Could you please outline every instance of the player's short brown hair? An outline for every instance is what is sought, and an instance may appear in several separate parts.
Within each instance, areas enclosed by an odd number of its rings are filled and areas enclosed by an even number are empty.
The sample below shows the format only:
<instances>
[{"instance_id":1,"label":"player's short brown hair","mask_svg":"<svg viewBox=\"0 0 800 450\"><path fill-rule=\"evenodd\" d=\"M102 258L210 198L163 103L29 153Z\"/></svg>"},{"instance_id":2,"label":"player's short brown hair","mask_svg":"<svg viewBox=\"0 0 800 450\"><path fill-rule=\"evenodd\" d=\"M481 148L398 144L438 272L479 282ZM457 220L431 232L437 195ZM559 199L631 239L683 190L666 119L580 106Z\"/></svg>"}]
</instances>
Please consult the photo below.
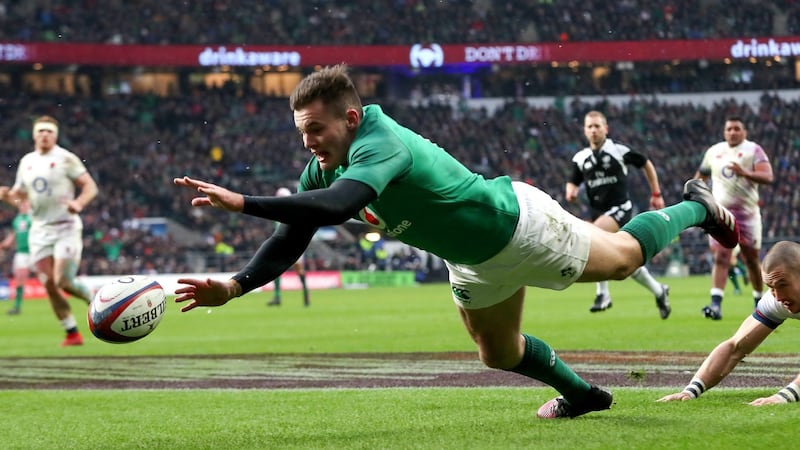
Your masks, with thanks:
<instances>
[{"instance_id":1,"label":"player's short brown hair","mask_svg":"<svg viewBox=\"0 0 800 450\"><path fill-rule=\"evenodd\" d=\"M363 116L362 102L355 86L347 71L347 66L343 64L329 66L307 76L296 86L289 99L291 108L295 111L302 108L320 98L326 107L333 107L333 111L344 116L348 109L356 109L360 117Z\"/></svg>"},{"instance_id":2,"label":"player's short brown hair","mask_svg":"<svg viewBox=\"0 0 800 450\"><path fill-rule=\"evenodd\" d=\"M800 266L800 243L789 241L780 241L773 245L766 254L762 262L762 269L766 274L780 267L782 267L789 271L797 270L797 267Z\"/></svg>"}]
</instances>

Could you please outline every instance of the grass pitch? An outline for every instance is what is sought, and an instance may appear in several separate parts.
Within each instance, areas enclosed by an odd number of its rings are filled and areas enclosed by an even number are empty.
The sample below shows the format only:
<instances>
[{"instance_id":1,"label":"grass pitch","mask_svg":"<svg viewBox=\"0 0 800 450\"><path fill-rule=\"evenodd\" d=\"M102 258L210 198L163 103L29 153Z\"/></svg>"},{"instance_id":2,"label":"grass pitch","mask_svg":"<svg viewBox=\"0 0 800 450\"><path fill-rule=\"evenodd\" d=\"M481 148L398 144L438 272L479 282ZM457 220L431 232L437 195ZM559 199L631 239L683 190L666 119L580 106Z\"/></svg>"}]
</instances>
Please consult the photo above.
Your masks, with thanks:
<instances>
[{"instance_id":1,"label":"grass pitch","mask_svg":"<svg viewBox=\"0 0 800 450\"><path fill-rule=\"evenodd\" d=\"M475 347L464 330L446 284L404 288L383 288L313 291L311 307L303 307L300 292L286 292L281 307L267 307L268 294L249 294L218 308L199 308L183 314L170 299L166 314L156 330L144 339L130 344L108 344L93 338L86 324L86 306L76 300L71 303L87 343L83 347L62 349L58 346L63 334L46 301L27 301L20 316L0 316L0 356L133 355L264 353L374 352L473 351ZM709 302L710 279L706 277L662 280L671 286L672 316L661 321L652 294L632 280L610 282L614 307L601 313L588 313L594 297L594 284L577 284L563 291L528 288L522 330L541 338L558 350L674 351L709 352L717 343L733 334L743 319L752 312L753 304L749 291L737 296L729 292L723 303L723 321L711 321L702 317L701 308ZM761 346L760 352L795 352L794 339L780 338L798 324L788 320Z\"/></svg>"},{"instance_id":2,"label":"grass pitch","mask_svg":"<svg viewBox=\"0 0 800 450\"><path fill-rule=\"evenodd\" d=\"M609 411L591 414L574 420L544 421L533 418L537 407L555 394L550 388L443 388L250 390L0 390L0 442L7 449L98 448L203 449L310 448L476 448L788 448L795 445L784 434L800 421L800 408L793 404L756 408L745 405L748 400L773 393L777 388L715 389L694 402L659 404L655 399L675 389L615 388L616 405ZM281 308L266 308L267 295L248 295L221 308L180 313L174 302L153 334L133 344L113 345L94 339L81 319L86 345L76 348L59 349L62 334L45 301L26 302L22 316L0 316L0 359L88 356L207 355L241 353L286 353L474 351L474 346L463 329L446 285L428 285L414 288L314 291L311 308L303 308L300 293L286 292ZM749 294L735 296L729 292L723 305L724 320L714 322L701 317L700 308L708 302L709 277L663 280L671 286L672 317L661 321L652 296L632 280L611 283L614 308L593 315L588 310L594 296L594 284L576 285L563 292L529 289L522 330L545 340L558 350L666 351L709 352L718 342L731 335L753 308ZM758 353L796 353L795 323L786 323L765 342ZM87 306L73 302L76 315L83 318Z\"/></svg>"}]
</instances>

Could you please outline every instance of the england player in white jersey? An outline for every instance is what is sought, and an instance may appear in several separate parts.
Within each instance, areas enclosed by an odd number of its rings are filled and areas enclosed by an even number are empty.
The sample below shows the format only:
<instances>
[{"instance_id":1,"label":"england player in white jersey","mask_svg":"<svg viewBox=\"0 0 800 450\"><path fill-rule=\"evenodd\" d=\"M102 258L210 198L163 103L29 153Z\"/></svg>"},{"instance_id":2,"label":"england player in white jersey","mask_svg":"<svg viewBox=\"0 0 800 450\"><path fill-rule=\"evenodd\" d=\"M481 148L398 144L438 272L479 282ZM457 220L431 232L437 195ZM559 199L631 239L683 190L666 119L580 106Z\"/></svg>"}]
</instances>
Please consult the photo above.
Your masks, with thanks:
<instances>
[{"instance_id":1,"label":"england player in white jersey","mask_svg":"<svg viewBox=\"0 0 800 450\"><path fill-rule=\"evenodd\" d=\"M763 292L760 262L760 251L762 244L762 225L758 189L758 185L772 183L774 179L772 168L767 155L760 145L747 139L747 131L741 118L731 117L726 120L724 130L724 140L708 148L695 176L705 181L711 180L712 191L716 200L734 215L740 228L739 245L753 291L754 303L758 302ZM732 250L719 245L713 238L709 238L714 260L712 275L711 303L702 309L704 316L713 320L722 319L721 306L730 265Z\"/></svg>"},{"instance_id":2,"label":"england player in white jersey","mask_svg":"<svg viewBox=\"0 0 800 450\"><path fill-rule=\"evenodd\" d=\"M30 200L32 220L29 238L31 258L46 290L54 312L68 335L61 346L82 345L83 340L67 299L62 295L62 290L87 302L91 302L91 292L88 287L78 282L76 278L83 248L82 235L83 225L79 215L98 193L97 185L81 160L74 154L57 144L58 132L58 122L50 116L42 116L35 120L33 126L34 151L26 154L20 160L14 185L0 187L0 199L16 206L25 199Z\"/></svg>"},{"instance_id":3,"label":"england player in white jersey","mask_svg":"<svg viewBox=\"0 0 800 450\"><path fill-rule=\"evenodd\" d=\"M782 241L775 244L765 256L763 263L763 281L770 289L757 304L753 313L745 319L733 336L719 344L707 357L684 390L661 398L660 402L694 399L721 382L736 366L744 358L751 353L780 325L787 319L800 319L800 244L789 241ZM770 396L753 400L750 405L757 406L800 401L800 373L787 386Z\"/></svg>"}]
</instances>

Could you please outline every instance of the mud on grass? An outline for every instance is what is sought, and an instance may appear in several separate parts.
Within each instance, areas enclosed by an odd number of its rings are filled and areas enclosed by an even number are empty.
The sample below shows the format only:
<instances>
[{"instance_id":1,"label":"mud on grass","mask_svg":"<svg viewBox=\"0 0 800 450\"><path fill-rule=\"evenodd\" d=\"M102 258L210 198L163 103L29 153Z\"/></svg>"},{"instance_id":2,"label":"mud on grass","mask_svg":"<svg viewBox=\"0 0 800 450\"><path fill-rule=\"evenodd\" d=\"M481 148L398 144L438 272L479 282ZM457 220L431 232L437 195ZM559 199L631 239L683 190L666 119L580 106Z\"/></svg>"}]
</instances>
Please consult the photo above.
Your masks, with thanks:
<instances>
[{"instance_id":1,"label":"mud on grass","mask_svg":"<svg viewBox=\"0 0 800 450\"><path fill-rule=\"evenodd\" d=\"M320 388L454 387L535 386L543 384L513 373L490 369L482 365L474 352L450 352L442 353L282 354L241 354L204 356L19 358L0 358L0 389L267 389ZM688 382L706 355L697 353L647 352L564 351L558 356L590 383L610 387L679 387ZM765 354L748 356L721 385L728 387L779 387L793 379L797 372L796 356L785 354Z\"/></svg>"}]
</instances>

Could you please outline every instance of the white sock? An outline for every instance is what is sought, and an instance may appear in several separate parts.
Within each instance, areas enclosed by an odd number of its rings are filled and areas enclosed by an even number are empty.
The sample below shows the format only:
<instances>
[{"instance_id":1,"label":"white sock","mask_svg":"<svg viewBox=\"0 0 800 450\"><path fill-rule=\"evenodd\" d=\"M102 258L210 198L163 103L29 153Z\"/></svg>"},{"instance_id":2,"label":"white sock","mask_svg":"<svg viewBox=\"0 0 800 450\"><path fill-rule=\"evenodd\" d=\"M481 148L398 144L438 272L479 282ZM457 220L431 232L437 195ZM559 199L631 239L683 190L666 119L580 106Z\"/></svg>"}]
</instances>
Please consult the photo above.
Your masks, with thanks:
<instances>
[{"instance_id":1,"label":"white sock","mask_svg":"<svg viewBox=\"0 0 800 450\"><path fill-rule=\"evenodd\" d=\"M663 291L663 286L652 276L647 268L643 266L641 266L630 276L641 285L645 287L649 290L656 296L662 295Z\"/></svg>"},{"instance_id":2,"label":"white sock","mask_svg":"<svg viewBox=\"0 0 800 450\"><path fill-rule=\"evenodd\" d=\"M71 313L68 317L60 321L62 325L62 326L65 330L69 330L75 328L77 328L77 322L73 315Z\"/></svg>"},{"instance_id":3,"label":"white sock","mask_svg":"<svg viewBox=\"0 0 800 450\"><path fill-rule=\"evenodd\" d=\"M605 295L605 296L609 295L608 283L607 281L603 281L601 282L597 282L596 285L596 294L599 295Z\"/></svg>"}]
</instances>

